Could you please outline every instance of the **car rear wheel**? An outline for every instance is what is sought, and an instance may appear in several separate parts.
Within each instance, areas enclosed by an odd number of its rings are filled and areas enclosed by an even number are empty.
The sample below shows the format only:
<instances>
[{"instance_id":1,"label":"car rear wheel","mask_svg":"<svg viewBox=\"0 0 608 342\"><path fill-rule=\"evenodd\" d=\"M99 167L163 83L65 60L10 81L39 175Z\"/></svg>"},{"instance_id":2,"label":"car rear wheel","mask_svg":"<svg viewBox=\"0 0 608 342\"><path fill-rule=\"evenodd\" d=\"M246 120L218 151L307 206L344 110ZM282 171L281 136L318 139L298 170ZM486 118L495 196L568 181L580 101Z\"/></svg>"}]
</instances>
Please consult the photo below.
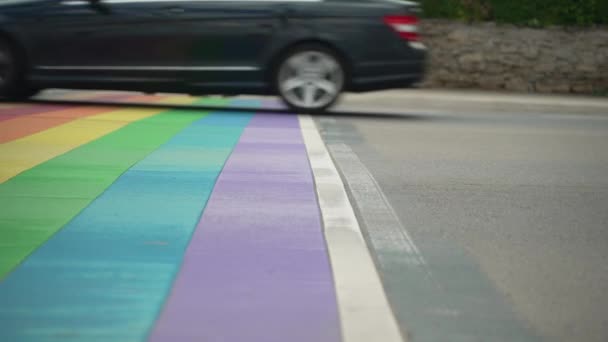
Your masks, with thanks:
<instances>
[{"instance_id":1,"label":"car rear wheel","mask_svg":"<svg viewBox=\"0 0 608 342\"><path fill-rule=\"evenodd\" d=\"M275 85L280 96L289 108L298 112L322 112L337 101L344 87L345 79L345 69L339 58L330 50L322 46L313 44L299 47L287 53L280 63L276 74Z\"/></svg>"},{"instance_id":2,"label":"car rear wheel","mask_svg":"<svg viewBox=\"0 0 608 342\"><path fill-rule=\"evenodd\" d=\"M0 97L5 99L14 100L19 100L28 98L36 94L38 91L27 86L24 79L23 67L14 50L10 45L3 41L0 41Z\"/></svg>"}]
</instances>

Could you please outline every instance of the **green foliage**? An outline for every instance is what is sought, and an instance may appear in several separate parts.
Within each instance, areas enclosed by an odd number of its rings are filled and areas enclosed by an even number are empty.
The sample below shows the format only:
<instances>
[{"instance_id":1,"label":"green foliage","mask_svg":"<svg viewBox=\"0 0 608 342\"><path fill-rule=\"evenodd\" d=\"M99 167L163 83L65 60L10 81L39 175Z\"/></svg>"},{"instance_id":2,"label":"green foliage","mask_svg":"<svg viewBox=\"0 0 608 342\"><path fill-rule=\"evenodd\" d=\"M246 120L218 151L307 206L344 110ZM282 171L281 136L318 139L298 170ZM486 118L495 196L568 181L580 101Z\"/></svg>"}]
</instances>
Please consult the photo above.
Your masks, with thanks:
<instances>
[{"instance_id":1,"label":"green foliage","mask_svg":"<svg viewBox=\"0 0 608 342\"><path fill-rule=\"evenodd\" d=\"M426 17L439 18L449 18L470 21L493 21L532 26L563 25L589 26L595 24L608 24L608 0L420 0Z\"/></svg>"}]
</instances>

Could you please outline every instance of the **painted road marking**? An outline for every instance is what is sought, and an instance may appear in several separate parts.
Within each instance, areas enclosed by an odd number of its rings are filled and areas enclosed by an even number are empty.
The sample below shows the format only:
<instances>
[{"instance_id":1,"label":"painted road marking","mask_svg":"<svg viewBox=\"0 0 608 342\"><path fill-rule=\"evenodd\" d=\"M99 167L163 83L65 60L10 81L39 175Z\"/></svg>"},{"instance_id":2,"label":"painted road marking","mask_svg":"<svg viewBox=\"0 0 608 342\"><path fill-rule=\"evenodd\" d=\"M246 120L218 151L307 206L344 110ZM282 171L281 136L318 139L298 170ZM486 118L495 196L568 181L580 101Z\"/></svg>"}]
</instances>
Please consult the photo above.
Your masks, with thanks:
<instances>
[{"instance_id":1,"label":"painted road marking","mask_svg":"<svg viewBox=\"0 0 608 342\"><path fill-rule=\"evenodd\" d=\"M375 179L366 167L352 150L344 143L331 143L326 146L341 169L349 171L342 173L361 215L368 232L368 236L374 250L382 251L389 254L397 252L404 254L401 262L423 267L430 276L431 273L424 259L407 230L403 226L393 208L380 188ZM378 254L379 263L383 262L383 254Z\"/></svg>"},{"instance_id":2,"label":"painted road marking","mask_svg":"<svg viewBox=\"0 0 608 342\"><path fill-rule=\"evenodd\" d=\"M49 104L33 104L31 105L18 105L14 107L4 108L0 110L0 122L9 120L17 118L26 115L34 114L38 114L44 112L49 112L70 109L74 107L69 105Z\"/></svg>"},{"instance_id":3,"label":"painted road marking","mask_svg":"<svg viewBox=\"0 0 608 342\"><path fill-rule=\"evenodd\" d=\"M79 146L87 143L119 129L129 124L158 114L167 109L123 109L111 111L106 113L80 119L19 139L0 145L0 184L24 171L69 151ZM175 103L191 103L191 99L183 97L175 97L170 100Z\"/></svg>"},{"instance_id":4,"label":"painted road marking","mask_svg":"<svg viewBox=\"0 0 608 342\"><path fill-rule=\"evenodd\" d=\"M349 145L365 150L365 144L358 144L364 140L354 128L341 123L335 127L335 119L321 119L322 130L333 159L348 187L367 239L375 257L387 295L399 322L415 340L420 342L485 340L490 341L539 341L538 337L518 320L508 304L466 252L452 241L441 238L424 239L421 243L415 244L372 174ZM375 150L371 149L366 152L375 159L379 158Z\"/></svg>"},{"instance_id":5,"label":"painted road marking","mask_svg":"<svg viewBox=\"0 0 608 342\"><path fill-rule=\"evenodd\" d=\"M372 175L367 168L349 146L343 143L328 143L327 147L342 172L342 176L347 184L366 231L366 236L374 252L378 265L381 270L381 276L387 289L387 293L403 329L406 330L406 324L412 324L411 320L405 319L406 315L403 311L408 309L401 298L408 293L415 293L418 288L427 286L426 293L431 292L435 294L436 299L443 298L445 293L439 284L434 278L433 273L408 232L401 223L397 215ZM428 310L443 318L447 317L441 313L461 314L451 306L448 301L434 300L431 308L424 306L417 314L422 317L428 315ZM417 337L422 338L417 329Z\"/></svg>"},{"instance_id":6,"label":"painted road marking","mask_svg":"<svg viewBox=\"0 0 608 342\"><path fill-rule=\"evenodd\" d=\"M251 114L219 113L204 117L180 131L167 142L127 171L90 205L28 258L0 284L0 335L2 341L142 341L153 324L182 260L183 254L217 177L249 119ZM183 116L202 118L201 112L180 113L175 111L171 117L164 116L167 126Z\"/></svg>"},{"instance_id":7,"label":"painted road marking","mask_svg":"<svg viewBox=\"0 0 608 342\"><path fill-rule=\"evenodd\" d=\"M397 323L391 309L378 274L361 232L360 228L340 177L312 119L308 116L300 116L300 122L314 177L324 225L324 230L333 271L341 319L344 342L367 342L372 341L395 342L403 340Z\"/></svg>"},{"instance_id":8,"label":"painted road marking","mask_svg":"<svg viewBox=\"0 0 608 342\"><path fill-rule=\"evenodd\" d=\"M56 90L48 90L44 91L33 98L35 100L51 101L55 100L60 101L87 100L91 101L100 100L108 100L112 101L126 97L134 96L135 92L113 91L83 91L61 90L54 89Z\"/></svg>"},{"instance_id":9,"label":"painted road marking","mask_svg":"<svg viewBox=\"0 0 608 342\"><path fill-rule=\"evenodd\" d=\"M72 106L68 109L47 111L43 111L38 113L27 115L20 115L10 120L6 120L0 124L0 144L30 135L64 124L68 123L80 118L88 117L116 110L116 107L92 106L88 106ZM139 101L150 100L149 96L143 96L139 97L131 97L130 100Z\"/></svg>"},{"instance_id":10,"label":"painted road marking","mask_svg":"<svg viewBox=\"0 0 608 342\"><path fill-rule=\"evenodd\" d=\"M133 121L81 145L75 145L0 184L0 238L0 276L35 251L0 283L0 340L23 341L71 340L82 341L109 340L196 341L221 338L228 340L350 342L376 341L399 342L403 339L339 175L311 118L288 115L256 115L232 151L250 115L223 113L211 116L180 130L203 115L192 111L174 111L171 116L163 114L136 119L138 112L119 110L89 118L102 124ZM42 149L55 137L69 145L82 131L64 129L82 118L0 146L0 164L3 158L1 147L55 130L55 134L29 142ZM207 208L199 219L223 162L233 152L219 177ZM416 246L411 242L409 264L421 265ZM22 152L31 154L37 150L30 146ZM73 135L67 139L58 134Z\"/></svg>"},{"instance_id":11,"label":"painted road marking","mask_svg":"<svg viewBox=\"0 0 608 342\"><path fill-rule=\"evenodd\" d=\"M111 111L111 107L97 107L92 106L84 108L78 107L72 107L68 109L56 110L49 112L45 112L34 115L25 115L16 117L9 120L5 120L0 126L0 144L4 143L49 129L49 128L70 122L74 120ZM56 113L62 116L55 116Z\"/></svg>"},{"instance_id":12,"label":"painted road marking","mask_svg":"<svg viewBox=\"0 0 608 342\"><path fill-rule=\"evenodd\" d=\"M19 107L24 105L23 104L17 103L0 103L0 110L4 110L6 109Z\"/></svg>"},{"instance_id":13,"label":"painted road marking","mask_svg":"<svg viewBox=\"0 0 608 342\"><path fill-rule=\"evenodd\" d=\"M37 115L43 113L49 113L57 111L75 109L74 105L56 104L21 103L13 103L0 108L0 122L13 119L19 118L30 115ZM90 101L112 101L122 99L130 96L123 94L112 94L110 95L106 94L102 95L95 93L89 93L86 98ZM60 97L54 99L59 101L66 100L71 100L71 98L64 98ZM75 96L78 98L84 98L84 96Z\"/></svg>"},{"instance_id":14,"label":"painted road marking","mask_svg":"<svg viewBox=\"0 0 608 342\"><path fill-rule=\"evenodd\" d=\"M312 175L296 115L261 115L259 113L245 130L220 176L186 253L183 265L164 310L150 338L152 342L189 341L340 342L340 326L331 270L325 246Z\"/></svg>"},{"instance_id":15,"label":"painted road marking","mask_svg":"<svg viewBox=\"0 0 608 342\"><path fill-rule=\"evenodd\" d=\"M88 205L129 168L168 140L176 133L199 118L200 114L181 111L169 111L134 123L28 170L0 185L0 273L0 280L28 255L74 217L79 212Z\"/></svg>"}]
</instances>

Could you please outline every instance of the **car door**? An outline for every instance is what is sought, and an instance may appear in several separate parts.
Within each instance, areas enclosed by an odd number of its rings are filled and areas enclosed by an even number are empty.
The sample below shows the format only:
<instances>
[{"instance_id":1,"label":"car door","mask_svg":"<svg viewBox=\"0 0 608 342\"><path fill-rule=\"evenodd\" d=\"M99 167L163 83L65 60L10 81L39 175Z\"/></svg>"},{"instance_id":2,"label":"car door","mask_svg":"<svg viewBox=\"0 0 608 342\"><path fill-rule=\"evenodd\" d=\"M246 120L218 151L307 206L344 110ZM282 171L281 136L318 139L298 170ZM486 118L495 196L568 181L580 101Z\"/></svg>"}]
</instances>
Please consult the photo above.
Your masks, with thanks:
<instances>
[{"instance_id":1,"label":"car door","mask_svg":"<svg viewBox=\"0 0 608 342\"><path fill-rule=\"evenodd\" d=\"M173 44L180 47L177 51L182 54L179 64L191 68L186 77L189 81L209 85L231 82L243 83L260 81L261 65L264 52L272 42L273 36L281 26L280 10L283 6L276 1L263 1L249 0L233 1L211 0L192 0L188 1L171 1L163 2L178 20L179 34L173 40Z\"/></svg>"},{"instance_id":2,"label":"car door","mask_svg":"<svg viewBox=\"0 0 608 342\"><path fill-rule=\"evenodd\" d=\"M47 6L45 11L37 16L35 25L31 25L28 33L34 43L33 61L36 68L51 74L56 72L67 78L74 77L101 79L109 77L119 81L122 76L125 80L141 78L176 78L175 70L169 67L182 63L182 55L179 38L179 17L171 5L176 1L140 0L99 0L95 6L89 0L55 0L54 6Z\"/></svg>"}]
</instances>

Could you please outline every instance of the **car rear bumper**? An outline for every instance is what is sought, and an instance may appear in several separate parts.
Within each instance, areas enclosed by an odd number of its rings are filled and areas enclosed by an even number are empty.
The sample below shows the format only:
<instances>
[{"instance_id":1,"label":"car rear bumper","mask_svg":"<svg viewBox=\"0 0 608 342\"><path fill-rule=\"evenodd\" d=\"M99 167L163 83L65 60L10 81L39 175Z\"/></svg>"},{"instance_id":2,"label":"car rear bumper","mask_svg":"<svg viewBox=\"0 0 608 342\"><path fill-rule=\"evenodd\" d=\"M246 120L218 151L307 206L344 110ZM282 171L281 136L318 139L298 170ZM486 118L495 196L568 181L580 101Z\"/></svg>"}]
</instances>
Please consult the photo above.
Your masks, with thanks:
<instances>
[{"instance_id":1,"label":"car rear bumper","mask_svg":"<svg viewBox=\"0 0 608 342\"><path fill-rule=\"evenodd\" d=\"M413 51L413 49L407 52L407 57L397 61L367 62L358 64L354 66L350 83L346 90L351 91L369 91L382 90L396 88L407 88L423 80L426 72L427 56L426 50L419 50Z\"/></svg>"}]
</instances>

